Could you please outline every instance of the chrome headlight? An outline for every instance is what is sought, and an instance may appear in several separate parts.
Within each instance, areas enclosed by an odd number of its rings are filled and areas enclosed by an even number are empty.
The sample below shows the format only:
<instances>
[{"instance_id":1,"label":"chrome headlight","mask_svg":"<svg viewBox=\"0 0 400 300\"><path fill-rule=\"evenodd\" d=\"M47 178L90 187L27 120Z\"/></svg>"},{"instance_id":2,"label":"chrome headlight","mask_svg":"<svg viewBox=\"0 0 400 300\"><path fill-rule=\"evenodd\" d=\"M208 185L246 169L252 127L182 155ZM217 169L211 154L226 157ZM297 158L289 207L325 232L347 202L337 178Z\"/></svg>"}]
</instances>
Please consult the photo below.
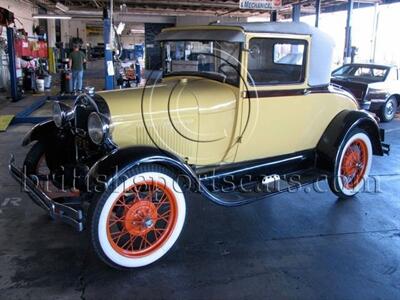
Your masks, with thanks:
<instances>
[{"instance_id":1,"label":"chrome headlight","mask_svg":"<svg viewBox=\"0 0 400 300\"><path fill-rule=\"evenodd\" d=\"M99 145L104 142L104 140L108 137L109 133L109 121L105 117L100 115L96 112L92 112L89 116L88 121L88 132L89 136L93 143Z\"/></svg>"},{"instance_id":2,"label":"chrome headlight","mask_svg":"<svg viewBox=\"0 0 400 300\"><path fill-rule=\"evenodd\" d=\"M67 120L68 120L70 115L73 114L72 110L68 105L58 102L54 102L52 110L53 120L56 126L60 128L61 127L62 127Z\"/></svg>"}]
</instances>

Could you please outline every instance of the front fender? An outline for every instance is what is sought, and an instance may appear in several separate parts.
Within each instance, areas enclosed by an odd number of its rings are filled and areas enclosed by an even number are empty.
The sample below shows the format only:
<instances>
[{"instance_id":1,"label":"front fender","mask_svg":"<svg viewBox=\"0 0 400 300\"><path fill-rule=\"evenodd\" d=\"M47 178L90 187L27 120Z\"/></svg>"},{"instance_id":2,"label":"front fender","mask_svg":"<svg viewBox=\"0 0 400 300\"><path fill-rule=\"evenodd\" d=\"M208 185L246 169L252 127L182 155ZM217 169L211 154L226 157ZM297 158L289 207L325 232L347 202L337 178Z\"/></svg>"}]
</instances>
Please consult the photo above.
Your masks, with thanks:
<instances>
[{"instance_id":1,"label":"front fender","mask_svg":"<svg viewBox=\"0 0 400 300\"><path fill-rule=\"evenodd\" d=\"M317 146L317 167L321 169L329 172L333 171L339 149L352 129L356 128L360 128L366 131L372 141L373 153L375 155L384 156L384 151L381 142L384 139L381 136L380 130L377 122L371 114L364 111L356 111L344 110L335 116L335 118L331 121L321 138Z\"/></svg>"},{"instance_id":2,"label":"front fender","mask_svg":"<svg viewBox=\"0 0 400 300\"><path fill-rule=\"evenodd\" d=\"M122 175L130 169L141 164L152 163L160 164L186 175L195 182L198 182L197 176L190 166L175 155L166 151L150 146L133 146L128 148L117 149L101 159L92 166L86 176L85 182L87 183L89 189L95 187L96 191L102 190L102 191L110 185L114 178Z\"/></svg>"},{"instance_id":3,"label":"front fender","mask_svg":"<svg viewBox=\"0 0 400 300\"><path fill-rule=\"evenodd\" d=\"M55 136L57 132L57 128L55 124L52 120L49 120L36 125L26 134L22 142L22 146L26 146L30 144L32 142L36 140L40 141L49 142L51 136Z\"/></svg>"}]
</instances>

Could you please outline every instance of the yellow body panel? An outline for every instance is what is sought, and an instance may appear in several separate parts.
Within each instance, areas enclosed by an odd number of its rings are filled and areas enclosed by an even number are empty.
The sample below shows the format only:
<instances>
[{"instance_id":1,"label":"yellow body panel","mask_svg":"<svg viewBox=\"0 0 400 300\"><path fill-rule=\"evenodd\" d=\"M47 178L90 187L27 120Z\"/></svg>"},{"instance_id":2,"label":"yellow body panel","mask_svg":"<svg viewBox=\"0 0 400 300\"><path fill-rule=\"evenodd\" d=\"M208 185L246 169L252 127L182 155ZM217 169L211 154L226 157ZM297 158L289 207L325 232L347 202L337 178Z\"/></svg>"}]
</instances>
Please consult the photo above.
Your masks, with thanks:
<instances>
[{"instance_id":1,"label":"yellow body panel","mask_svg":"<svg viewBox=\"0 0 400 300\"><path fill-rule=\"evenodd\" d=\"M340 112L344 110L357 110L357 103L352 99L343 95L332 93L311 93L303 95L265 98L251 98L250 103L250 113L247 99L242 92L242 124L241 128L244 128L247 118L249 118L249 123L247 129L240 138L241 142L237 152L236 161L244 161L293 153L299 151L315 148L324 131L333 118ZM249 82L241 83L240 87L241 91L283 91L308 89L309 68L306 66L304 83L257 86L250 86ZM282 34L248 33L246 37L246 49L252 38L277 38L306 40L308 44L307 61L311 60L309 52L312 41L309 36ZM247 79L247 73L248 51L242 51L242 77Z\"/></svg>"},{"instance_id":2,"label":"yellow body panel","mask_svg":"<svg viewBox=\"0 0 400 300\"><path fill-rule=\"evenodd\" d=\"M158 85L142 88L103 92L99 93L109 105L112 122L112 139L120 147L139 145L149 145L156 146L176 154L191 164L204 165L244 161L280 155L315 148L324 131L333 118L343 110L358 110L357 105L351 97L343 94L327 93L308 93L301 95L264 98L253 98L249 101L245 95L248 91L282 91L308 89L309 70L306 66L305 82L296 84L274 85L252 87L243 81L237 87L201 77L167 77ZM241 77L247 80L248 47L250 39L256 37L302 39L308 41L307 63L310 59L309 51L312 41L309 36L278 34L246 33L246 41L241 56ZM204 27L188 27L188 29L204 29ZM221 26L214 29L218 30L226 28ZM185 30L183 28L166 30ZM207 26L207 30L213 27Z\"/></svg>"},{"instance_id":3,"label":"yellow body panel","mask_svg":"<svg viewBox=\"0 0 400 300\"><path fill-rule=\"evenodd\" d=\"M251 103L250 122L246 131L241 140L236 159L238 161L243 161L292 153L299 151L315 148L323 133L333 118L340 112L345 109L352 110L357 109L356 104L345 96L327 93L321 94L314 93L303 96L293 96L250 99ZM244 106L243 115L248 116L248 106Z\"/></svg>"},{"instance_id":4,"label":"yellow body panel","mask_svg":"<svg viewBox=\"0 0 400 300\"><path fill-rule=\"evenodd\" d=\"M198 77L185 78L181 77L165 78L161 84L148 87L144 89L138 88L113 91L100 92L99 95L104 98L110 108L112 126L111 131L113 140L120 148L134 145L152 145L176 154L192 164L205 164L224 161L229 162L234 161L234 150L231 145L237 119L239 90L232 86L215 81Z\"/></svg>"}]
</instances>

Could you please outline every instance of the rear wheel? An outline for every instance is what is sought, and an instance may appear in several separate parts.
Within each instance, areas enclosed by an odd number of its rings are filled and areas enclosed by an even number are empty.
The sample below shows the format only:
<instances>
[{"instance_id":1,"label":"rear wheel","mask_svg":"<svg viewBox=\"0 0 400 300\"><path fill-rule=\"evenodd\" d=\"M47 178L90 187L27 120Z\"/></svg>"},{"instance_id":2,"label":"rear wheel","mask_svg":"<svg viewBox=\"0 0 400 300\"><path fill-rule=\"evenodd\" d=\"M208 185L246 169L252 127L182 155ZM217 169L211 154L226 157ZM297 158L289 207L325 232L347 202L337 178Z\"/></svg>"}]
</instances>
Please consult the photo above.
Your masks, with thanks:
<instances>
[{"instance_id":1,"label":"rear wheel","mask_svg":"<svg viewBox=\"0 0 400 300\"><path fill-rule=\"evenodd\" d=\"M380 116L383 122L388 122L394 119L398 106L398 105L397 101L395 97L391 97L386 101L385 105L382 106Z\"/></svg>"},{"instance_id":2,"label":"rear wheel","mask_svg":"<svg viewBox=\"0 0 400 300\"><path fill-rule=\"evenodd\" d=\"M144 266L153 263L167 253L177 240L183 227L186 213L185 197L173 174L168 169L155 165L136 167L122 175L111 184L98 200L93 201L91 207L89 215L89 222L92 245L98 256L109 265L119 268L132 268Z\"/></svg>"},{"instance_id":3,"label":"rear wheel","mask_svg":"<svg viewBox=\"0 0 400 300\"><path fill-rule=\"evenodd\" d=\"M333 193L334 193L340 198L346 198L354 196L361 190L364 185L366 180L368 177L371 166L373 153L372 150L372 145L369 137L366 132L360 129L354 129L348 136L339 150L335 164L335 168L333 176L329 181L329 185Z\"/></svg>"}]
</instances>

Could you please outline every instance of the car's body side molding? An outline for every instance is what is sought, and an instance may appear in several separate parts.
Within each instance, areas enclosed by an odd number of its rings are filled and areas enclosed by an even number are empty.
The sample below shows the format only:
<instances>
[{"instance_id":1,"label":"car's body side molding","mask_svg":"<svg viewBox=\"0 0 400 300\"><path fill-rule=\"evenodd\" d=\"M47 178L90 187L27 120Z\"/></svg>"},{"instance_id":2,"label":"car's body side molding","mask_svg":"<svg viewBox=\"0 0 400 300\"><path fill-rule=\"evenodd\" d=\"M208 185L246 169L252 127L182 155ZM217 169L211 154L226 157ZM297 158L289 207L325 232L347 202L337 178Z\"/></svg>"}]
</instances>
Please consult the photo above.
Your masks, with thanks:
<instances>
[{"instance_id":1,"label":"car's body side molding","mask_svg":"<svg viewBox=\"0 0 400 300\"><path fill-rule=\"evenodd\" d=\"M381 143L382 139L379 127L377 122L372 115L364 111L355 111L345 110L334 116L336 117L332 120L323 134L317 146L317 159L316 164L318 168L330 172L334 171L334 165L337 159L338 151L342 143L351 130L355 128L361 128L367 132L371 140L373 148L373 154L381 156L385 153Z\"/></svg>"}]
</instances>

